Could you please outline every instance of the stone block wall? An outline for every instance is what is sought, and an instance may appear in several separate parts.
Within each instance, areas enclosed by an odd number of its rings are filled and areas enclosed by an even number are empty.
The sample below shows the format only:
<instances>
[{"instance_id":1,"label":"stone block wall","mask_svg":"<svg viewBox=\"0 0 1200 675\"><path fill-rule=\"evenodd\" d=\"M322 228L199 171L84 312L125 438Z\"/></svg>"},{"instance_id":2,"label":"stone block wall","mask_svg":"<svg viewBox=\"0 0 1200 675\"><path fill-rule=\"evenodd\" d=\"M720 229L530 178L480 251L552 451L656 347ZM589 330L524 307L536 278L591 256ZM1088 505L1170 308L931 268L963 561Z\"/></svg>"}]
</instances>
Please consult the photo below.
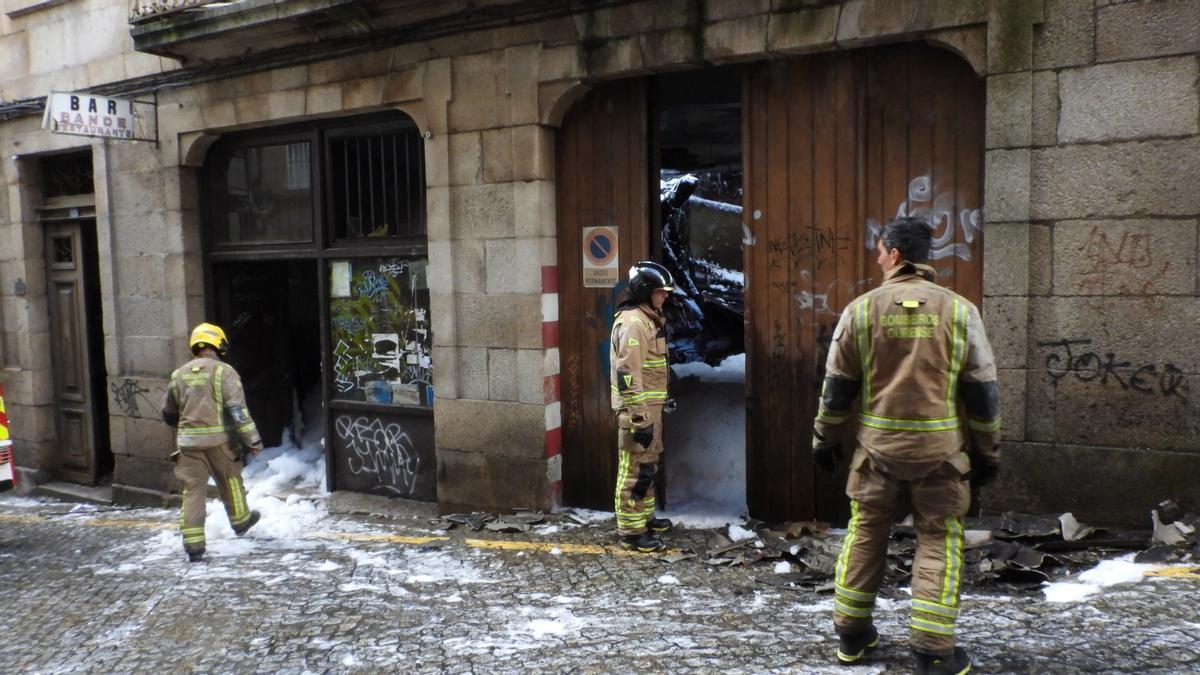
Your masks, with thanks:
<instances>
[{"instance_id":1,"label":"stone block wall","mask_svg":"<svg viewBox=\"0 0 1200 675\"><path fill-rule=\"evenodd\" d=\"M1033 31L1030 69L1015 74L989 75L989 103L988 168L987 229L988 270L985 282L987 322L999 334L1018 321L1026 323L1025 362L1002 362L1005 394L1024 398L1024 411L1006 405L1007 476L985 496L984 504L1030 511L1067 511L1100 521L1144 525L1157 499L1174 498L1193 510L1200 506L1194 484L1200 477L1200 398L1194 393L1200 370L1192 335L1200 321L1197 268L1200 162L1200 96L1197 91L1200 3L1166 1L1046 0L1043 20ZM1029 249L1021 280L1012 280L1013 253L1000 254L994 249L1001 220L1007 236L1019 230ZM1024 317L1012 317L1014 304Z\"/></svg>"},{"instance_id":2,"label":"stone block wall","mask_svg":"<svg viewBox=\"0 0 1200 675\"><path fill-rule=\"evenodd\" d=\"M44 96L51 91L79 91L91 86L170 71L178 67L175 61L149 54L135 52L127 21L130 4L124 0L92 0L63 3L47 3L30 0L7 0L0 15L0 74L0 100L7 101Z\"/></svg>"}]
</instances>

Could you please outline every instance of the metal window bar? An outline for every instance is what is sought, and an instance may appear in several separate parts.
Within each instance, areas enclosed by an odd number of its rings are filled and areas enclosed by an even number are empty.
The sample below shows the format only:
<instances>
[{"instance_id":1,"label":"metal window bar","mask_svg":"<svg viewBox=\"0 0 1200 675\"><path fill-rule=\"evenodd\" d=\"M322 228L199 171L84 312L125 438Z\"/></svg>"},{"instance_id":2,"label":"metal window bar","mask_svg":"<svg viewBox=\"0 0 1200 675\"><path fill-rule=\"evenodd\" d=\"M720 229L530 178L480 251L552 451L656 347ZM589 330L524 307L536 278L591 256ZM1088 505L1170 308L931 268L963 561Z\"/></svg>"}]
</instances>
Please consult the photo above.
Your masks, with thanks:
<instances>
[{"instance_id":1,"label":"metal window bar","mask_svg":"<svg viewBox=\"0 0 1200 675\"><path fill-rule=\"evenodd\" d=\"M373 232L377 224L375 205L374 159L373 146L371 142L371 138L360 139L360 143L366 147L367 153L367 181L366 186L367 198L370 209L370 220L364 224L368 227L364 228L367 233Z\"/></svg>"},{"instance_id":2,"label":"metal window bar","mask_svg":"<svg viewBox=\"0 0 1200 675\"><path fill-rule=\"evenodd\" d=\"M414 224L414 212L412 194L412 178L413 156L410 149L410 136L406 134L404 137L404 154L405 160L404 164L405 174L405 230L407 234L413 234L415 229Z\"/></svg>"},{"instance_id":3,"label":"metal window bar","mask_svg":"<svg viewBox=\"0 0 1200 675\"><path fill-rule=\"evenodd\" d=\"M357 215L357 226L353 236L357 237L361 237L363 233L363 228L364 214L362 206L364 202L362 192L363 186L361 166L361 139L356 139L353 144L355 155L354 167L355 177L355 191L354 195L355 201L355 212Z\"/></svg>"},{"instance_id":4,"label":"metal window bar","mask_svg":"<svg viewBox=\"0 0 1200 675\"><path fill-rule=\"evenodd\" d=\"M399 179L400 173L399 169L401 165L399 160L398 151L398 136L393 134L390 138L392 149L393 182L394 210L396 225L396 233L399 234L401 230L400 211L400 198Z\"/></svg>"}]
</instances>

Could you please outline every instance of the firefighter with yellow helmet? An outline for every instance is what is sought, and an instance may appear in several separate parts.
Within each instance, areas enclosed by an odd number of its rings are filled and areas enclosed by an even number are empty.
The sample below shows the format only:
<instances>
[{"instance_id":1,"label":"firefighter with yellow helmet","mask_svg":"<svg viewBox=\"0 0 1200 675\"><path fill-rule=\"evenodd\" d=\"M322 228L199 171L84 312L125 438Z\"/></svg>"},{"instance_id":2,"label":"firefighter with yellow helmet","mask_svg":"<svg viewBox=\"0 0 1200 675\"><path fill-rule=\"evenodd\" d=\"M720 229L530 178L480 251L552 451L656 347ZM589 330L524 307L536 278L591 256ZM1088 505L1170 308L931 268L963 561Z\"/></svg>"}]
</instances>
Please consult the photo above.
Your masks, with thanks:
<instances>
[{"instance_id":1,"label":"firefighter with yellow helmet","mask_svg":"<svg viewBox=\"0 0 1200 675\"><path fill-rule=\"evenodd\" d=\"M262 450L261 438L247 408L240 376L234 368L221 360L228 350L228 343L224 332L218 325L202 322L193 329L188 342L194 358L172 372L162 415L165 423L176 428L175 474L183 486L182 510L180 524L184 550L192 562L201 561L205 551L206 486L210 474L214 479L234 533L241 536L259 521L260 513L248 509L242 477L243 449L253 454Z\"/></svg>"},{"instance_id":2,"label":"firefighter with yellow helmet","mask_svg":"<svg viewBox=\"0 0 1200 675\"><path fill-rule=\"evenodd\" d=\"M643 552L661 551L667 546L658 535L670 529L672 524L669 520L655 517L655 491L662 451L662 414L668 402L667 387L669 374L665 318L661 309L674 288L672 276L666 268L652 261L639 261L630 268L626 297L619 305L611 333L610 352L611 405L617 417L619 461L615 495L615 512L621 548Z\"/></svg>"},{"instance_id":3,"label":"firefighter with yellow helmet","mask_svg":"<svg viewBox=\"0 0 1200 675\"><path fill-rule=\"evenodd\" d=\"M853 401L859 399L858 430L846 488L852 512L835 572L834 625L839 638L838 662L857 663L880 639L871 617L883 575L890 530L901 504L911 504L918 546L912 569L912 601L909 644L916 657L918 673L962 675L972 669L968 654L954 642L963 566L963 518L970 504L970 486L990 483L999 474L1000 407L996 367L978 309L965 298L935 283L935 270L927 264L931 248L931 227L921 219L901 216L884 227L877 245L883 284L849 303L833 333L813 439L813 461L832 472L847 430Z\"/></svg>"}]
</instances>

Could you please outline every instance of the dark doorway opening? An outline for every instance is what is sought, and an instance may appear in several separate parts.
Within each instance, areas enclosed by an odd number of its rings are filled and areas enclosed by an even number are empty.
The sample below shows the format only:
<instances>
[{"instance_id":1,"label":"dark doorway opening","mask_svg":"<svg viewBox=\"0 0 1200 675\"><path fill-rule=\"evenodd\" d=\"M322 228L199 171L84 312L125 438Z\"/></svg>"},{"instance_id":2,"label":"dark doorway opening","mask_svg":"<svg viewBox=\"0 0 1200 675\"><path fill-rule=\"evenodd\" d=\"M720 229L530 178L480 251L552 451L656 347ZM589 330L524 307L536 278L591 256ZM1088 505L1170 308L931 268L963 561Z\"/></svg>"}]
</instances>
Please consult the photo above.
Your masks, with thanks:
<instances>
[{"instance_id":1,"label":"dark doorway opening","mask_svg":"<svg viewBox=\"0 0 1200 675\"><path fill-rule=\"evenodd\" d=\"M672 515L721 523L746 513L744 289L742 242L742 69L730 66L656 77L653 99L655 146L659 185L659 228L653 234L652 251L674 274L678 290L667 312L672 371L671 395L678 403L678 411L665 419L663 501Z\"/></svg>"},{"instance_id":2,"label":"dark doorway opening","mask_svg":"<svg viewBox=\"0 0 1200 675\"><path fill-rule=\"evenodd\" d=\"M314 419L303 419L301 411L320 411L320 406L304 405L306 398L321 399L321 355L317 263L313 260L213 263L217 323L225 328L230 344L229 361L241 374L249 408L267 448L282 444L285 429L291 428L296 435L295 442L300 443L298 421L304 429L323 425L323 415L317 413Z\"/></svg>"}]
</instances>

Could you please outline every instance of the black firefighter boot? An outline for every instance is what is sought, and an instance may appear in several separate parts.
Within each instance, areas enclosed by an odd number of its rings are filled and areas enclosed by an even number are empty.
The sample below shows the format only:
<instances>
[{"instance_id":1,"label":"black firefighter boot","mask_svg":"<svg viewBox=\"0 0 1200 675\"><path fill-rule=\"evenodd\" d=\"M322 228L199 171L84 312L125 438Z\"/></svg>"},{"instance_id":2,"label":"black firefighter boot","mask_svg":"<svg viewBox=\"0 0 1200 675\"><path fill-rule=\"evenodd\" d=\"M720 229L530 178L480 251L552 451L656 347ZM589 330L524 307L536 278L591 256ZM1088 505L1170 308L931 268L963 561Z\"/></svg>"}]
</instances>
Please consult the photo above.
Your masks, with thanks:
<instances>
[{"instance_id":1,"label":"black firefighter boot","mask_svg":"<svg viewBox=\"0 0 1200 675\"><path fill-rule=\"evenodd\" d=\"M185 551L190 562L194 563L202 561L206 550L204 546L193 548L185 547Z\"/></svg>"},{"instance_id":2,"label":"black firefighter boot","mask_svg":"<svg viewBox=\"0 0 1200 675\"><path fill-rule=\"evenodd\" d=\"M939 656L926 654L919 652L914 652L917 662L917 668L916 672L920 675L963 675L971 670L971 661L963 648L957 646L952 654Z\"/></svg>"},{"instance_id":3,"label":"black firefighter boot","mask_svg":"<svg viewBox=\"0 0 1200 675\"><path fill-rule=\"evenodd\" d=\"M656 517L651 519L647 523L647 528L651 531L657 533L664 533L672 529L673 523L669 519Z\"/></svg>"},{"instance_id":4,"label":"black firefighter boot","mask_svg":"<svg viewBox=\"0 0 1200 675\"><path fill-rule=\"evenodd\" d=\"M648 553L659 552L665 550L666 545L658 535L650 531L645 532L637 535L622 536L620 544L622 549Z\"/></svg>"},{"instance_id":5,"label":"black firefighter boot","mask_svg":"<svg viewBox=\"0 0 1200 675\"><path fill-rule=\"evenodd\" d=\"M247 521L238 526L233 526L234 533L239 537L243 535L260 520L260 514L257 510L252 510Z\"/></svg>"},{"instance_id":6,"label":"black firefighter boot","mask_svg":"<svg viewBox=\"0 0 1200 675\"><path fill-rule=\"evenodd\" d=\"M839 647L836 655L839 663L847 665L854 664L860 661L869 649L876 647L880 640L876 627L872 626L864 631L839 635Z\"/></svg>"}]
</instances>

